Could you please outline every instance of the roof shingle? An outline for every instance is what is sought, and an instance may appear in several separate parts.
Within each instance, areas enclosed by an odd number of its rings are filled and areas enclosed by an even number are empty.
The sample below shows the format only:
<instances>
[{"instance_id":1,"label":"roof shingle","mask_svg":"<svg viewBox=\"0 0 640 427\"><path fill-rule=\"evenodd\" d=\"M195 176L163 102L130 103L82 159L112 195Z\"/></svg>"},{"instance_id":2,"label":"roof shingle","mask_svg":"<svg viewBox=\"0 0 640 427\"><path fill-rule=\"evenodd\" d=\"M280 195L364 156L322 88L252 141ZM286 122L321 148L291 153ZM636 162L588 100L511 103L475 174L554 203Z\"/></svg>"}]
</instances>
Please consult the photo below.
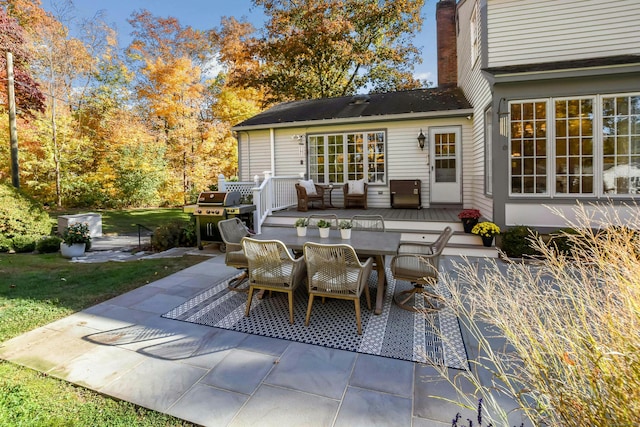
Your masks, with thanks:
<instances>
[{"instance_id":1,"label":"roof shingle","mask_svg":"<svg viewBox=\"0 0 640 427\"><path fill-rule=\"evenodd\" d=\"M456 87L438 88L422 89L372 94L287 102L275 106L257 115L238 124L233 128L251 126L301 122L320 120L343 119L362 117L371 117L413 113L421 113L441 111L449 111L470 109L471 106L464 96L462 90Z\"/></svg>"}]
</instances>

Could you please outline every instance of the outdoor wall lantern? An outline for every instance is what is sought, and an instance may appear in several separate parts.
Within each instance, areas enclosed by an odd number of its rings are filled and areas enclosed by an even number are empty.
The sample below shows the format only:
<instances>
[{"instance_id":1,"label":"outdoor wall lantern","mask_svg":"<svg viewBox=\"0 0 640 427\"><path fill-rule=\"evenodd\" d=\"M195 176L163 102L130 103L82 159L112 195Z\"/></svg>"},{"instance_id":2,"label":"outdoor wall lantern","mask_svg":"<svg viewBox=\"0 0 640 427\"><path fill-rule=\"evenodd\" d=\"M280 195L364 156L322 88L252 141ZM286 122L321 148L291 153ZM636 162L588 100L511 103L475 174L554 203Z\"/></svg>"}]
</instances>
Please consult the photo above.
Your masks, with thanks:
<instances>
[{"instance_id":1,"label":"outdoor wall lantern","mask_svg":"<svg viewBox=\"0 0 640 427\"><path fill-rule=\"evenodd\" d=\"M417 138L420 149L423 150L425 145L426 138L427 137L423 134L422 129L420 129L420 133Z\"/></svg>"}]
</instances>

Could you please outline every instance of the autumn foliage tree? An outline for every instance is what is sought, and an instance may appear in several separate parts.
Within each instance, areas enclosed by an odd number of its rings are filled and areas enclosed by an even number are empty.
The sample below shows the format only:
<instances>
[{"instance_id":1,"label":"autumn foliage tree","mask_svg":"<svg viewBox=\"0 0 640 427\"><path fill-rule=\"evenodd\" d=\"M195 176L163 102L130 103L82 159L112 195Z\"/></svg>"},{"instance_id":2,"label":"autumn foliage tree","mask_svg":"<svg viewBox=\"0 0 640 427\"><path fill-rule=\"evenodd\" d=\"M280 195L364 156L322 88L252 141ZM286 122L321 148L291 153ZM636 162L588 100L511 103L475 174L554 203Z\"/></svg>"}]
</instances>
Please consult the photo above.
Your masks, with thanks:
<instances>
[{"instance_id":1,"label":"autumn foliage tree","mask_svg":"<svg viewBox=\"0 0 640 427\"><path fill-rule=\"evenodd\" d=\"M420 87L423 83L412 77L413 64L419 61L417 48L411 44L410 38L421 26L420 10L424 2L420 0L308 0L294 1L282 0L254 0L255 6L262 6L268 18L264 36L249 46L264 65L258 69L252 68L243 75L236 75L238 84L268 88L268 94L274 100L308 99L349 95L366 88L372 91L385 91Z\"/></svg>"}]
</instances>

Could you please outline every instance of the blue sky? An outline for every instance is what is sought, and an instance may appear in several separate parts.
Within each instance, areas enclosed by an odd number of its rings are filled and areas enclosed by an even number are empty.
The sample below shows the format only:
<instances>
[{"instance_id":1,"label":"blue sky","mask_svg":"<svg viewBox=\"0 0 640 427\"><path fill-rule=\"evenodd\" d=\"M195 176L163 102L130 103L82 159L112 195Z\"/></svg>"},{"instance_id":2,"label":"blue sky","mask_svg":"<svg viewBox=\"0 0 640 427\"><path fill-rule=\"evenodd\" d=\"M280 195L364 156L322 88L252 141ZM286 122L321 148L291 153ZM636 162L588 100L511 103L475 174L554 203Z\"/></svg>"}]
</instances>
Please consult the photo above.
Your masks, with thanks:
<instances>
[{"instance_id":1,"label":"blue sky","mask_svg":"<svg viewBox=\"0 0 640 427\"><path fill-rule=\"evenodd\" d=\"M265 20L260 8L253 7L251 0L77 0L73 0L77 18L91 18L99 11L103 11L105 21L114 26L118 31L122 48L127 46L130 40L131 27L127 21L133 11L147 8L153 15L164 17L172 16L178 19L182 25L189 25L198 29L208 29L219 26L221 16L233 16L237 18L245 17L258 28ZM422 52L423 63L415 66L415 76L435 83L437 79L435 16L435 5L438 0L426 0L422 13L424 19L422 32L416 35L414 43ZM42 6L50 11L55 0L42 0Z\"/></svg>"}]
</instances>

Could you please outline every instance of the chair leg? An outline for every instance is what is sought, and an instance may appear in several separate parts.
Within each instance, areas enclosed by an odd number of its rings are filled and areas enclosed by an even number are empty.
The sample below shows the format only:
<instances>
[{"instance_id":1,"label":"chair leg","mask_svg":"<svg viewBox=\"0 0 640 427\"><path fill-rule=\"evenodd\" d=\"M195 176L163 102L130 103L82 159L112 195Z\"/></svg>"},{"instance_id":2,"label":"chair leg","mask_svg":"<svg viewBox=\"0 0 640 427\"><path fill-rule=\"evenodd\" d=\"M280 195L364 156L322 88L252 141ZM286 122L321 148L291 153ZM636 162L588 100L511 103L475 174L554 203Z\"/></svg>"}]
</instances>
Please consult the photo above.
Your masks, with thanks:
<instances>
[{"instance_id":1,"label":"chair leg","mask_svg":"<svg viewBox=\"0 0 640 427\"><path fill-rule=\"evenodd\" d=\"M234 291L242 292L246 292L248 291L248 287L242 288L238 287L241 285L245 282L248 277L248 273L245 269L242 273L242 275L236 278L229 282L228 289Z\"/></svg>"},{"instance_id":2,"label":"chair leg","mask_svg":"<svg viewBox=\"0 0 640 427\"><path fill-rule=\"evenodd\" d=\"M308 306L305 321L305 326L309 326L310 318L313 302L314 297L313 294L311 294L309 295Z\"/></svg>"},{"instance_id":3,"label":"chair leg","mask_svg":"<svg viewBox=\"0 0 640 427\"><path fill-rule=\"evenodd\" d=\"M294 314L293 295L293 291L289 291L291 292L287 292L288 296L289 307L290 317L290 324L294 324Z\"/></svg>"},{"instance_id":4,"label":"chair leg","mask_svg":"<svg viewBox=\"0 0 640 427\"><path fill-rule=\"evenodd\" d=\"M357 327L357 331L358 335L362 335L361 324L361 320L360 303L359 299L354 299L355 310Z\"/></svg>"},{"instance_id":5,"label":"chair leg","mask_svg":"<svg viewBox=\"0 0 640 427\"><path fill-rule=\"evenodd\" d=\"M252 286L251 285L248 291L248 297L246 309L245 313L245 317L248 317L250 312L251 305L254 291L254 287Z\"/></svg>"},{"instance_id":6,"label":"chair leg","mask_svg":"<svg viewBox=\"0 0 640 427\"><path fill-rule=\"evenodd\" d=\"M365 284L364 291L366 299L367 305L368 310L371 310L371 300L370 295L369 288L368 284Z\"/></svg>"}]
</instances>

